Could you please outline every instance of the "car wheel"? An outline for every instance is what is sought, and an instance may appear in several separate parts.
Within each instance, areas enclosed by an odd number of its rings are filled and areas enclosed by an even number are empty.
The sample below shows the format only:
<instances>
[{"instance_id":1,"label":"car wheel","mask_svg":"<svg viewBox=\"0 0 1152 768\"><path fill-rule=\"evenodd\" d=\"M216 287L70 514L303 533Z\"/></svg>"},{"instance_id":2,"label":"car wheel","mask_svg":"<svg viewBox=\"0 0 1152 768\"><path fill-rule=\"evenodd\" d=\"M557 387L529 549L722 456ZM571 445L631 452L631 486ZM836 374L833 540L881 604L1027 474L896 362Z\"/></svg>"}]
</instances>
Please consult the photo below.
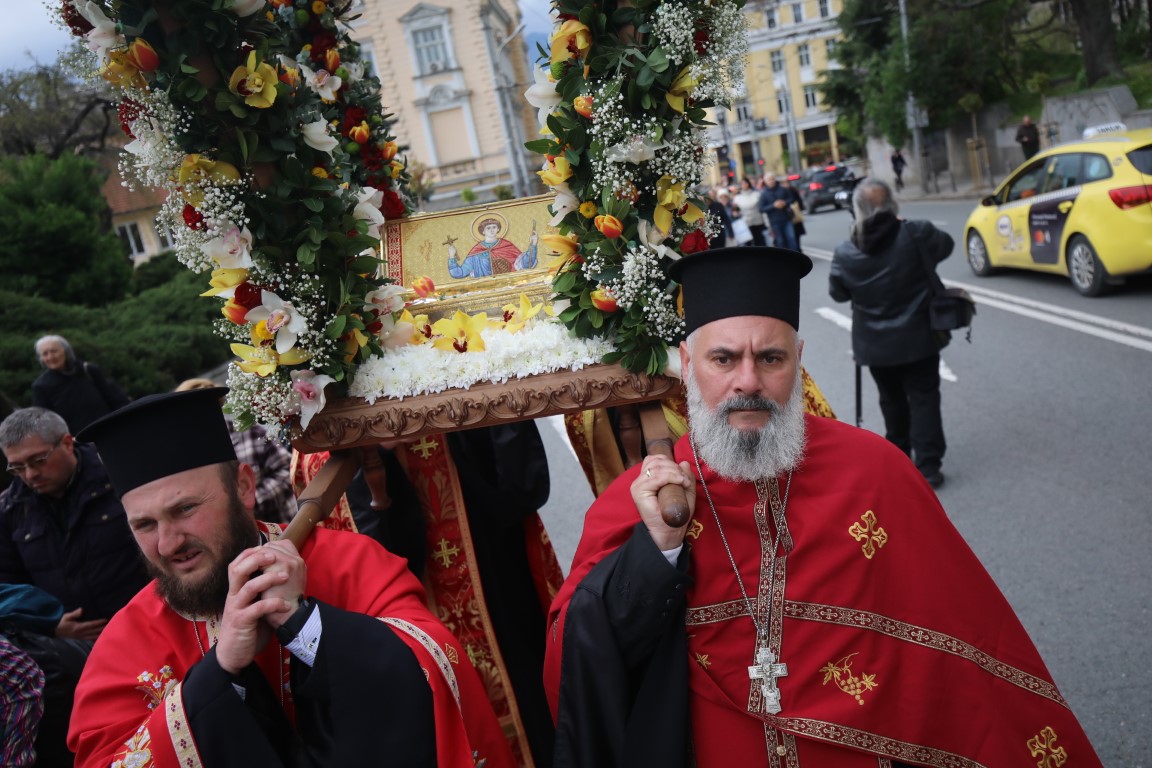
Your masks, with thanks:
<instances>
[{"instance_id":1,"label":"car wheel","mask_svg":"<svg viewBox=\"0 0 1152 768\"><path fill-rule=\"evenodd\" d=\"M993 273L993 269L985 242L979 233L975 231L970 231L967 240L967 260L972 272L978 276L987 276Z\"/></svg>"},{"instance_id":2,"label":"car wheel","mask_svg":"<svg viewBox=\"0 0 1152 768\"><path fill-rule=\"evenodd\" d=\"M1105 292L1107 286L1108 274L1088 239L1081 235L1076 235L1069 241L1067 256L1067 265L1070 280L1078 292L1086 296L1098 296Z\"/></svg>"}]
</instances>

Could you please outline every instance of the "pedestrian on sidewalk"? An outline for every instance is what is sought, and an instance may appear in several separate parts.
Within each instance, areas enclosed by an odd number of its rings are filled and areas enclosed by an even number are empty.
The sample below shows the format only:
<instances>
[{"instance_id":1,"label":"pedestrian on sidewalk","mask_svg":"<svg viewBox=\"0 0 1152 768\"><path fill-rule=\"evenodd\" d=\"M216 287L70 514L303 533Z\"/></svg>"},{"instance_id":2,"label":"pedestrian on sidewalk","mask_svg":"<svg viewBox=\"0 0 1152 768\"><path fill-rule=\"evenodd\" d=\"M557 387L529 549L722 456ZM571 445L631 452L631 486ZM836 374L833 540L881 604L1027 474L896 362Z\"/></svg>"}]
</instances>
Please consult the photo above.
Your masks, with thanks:
<instances>
[{"instance_id":1,"label":"pedestrian on sidewalk","mask_svg":"<svg viewBox=\"0 0 1152 768\"><path fill-rule=\"evenodd\" d=\"M1020 144L1023 152L1025 161L1030 160L1039 150L1039 133L1037 127L1033 124L1030 116L1025 115L1020 126L1018 128L1015 137L1015 141Z\"/></svg>"},{"instance_id":2,"label":"pedestrian on sidewalk","mask_svg":"<svg viewBox=\"0 0 1152 768\"><path fill-rule=\"evenodd\" d=\"M891 156L891 163L895 178L895 187L897 191L901 191L904 186L902 179L902 174L907 164L906 160L903 155L901 149L896 148Z\"/></svg>"}]
</instances>

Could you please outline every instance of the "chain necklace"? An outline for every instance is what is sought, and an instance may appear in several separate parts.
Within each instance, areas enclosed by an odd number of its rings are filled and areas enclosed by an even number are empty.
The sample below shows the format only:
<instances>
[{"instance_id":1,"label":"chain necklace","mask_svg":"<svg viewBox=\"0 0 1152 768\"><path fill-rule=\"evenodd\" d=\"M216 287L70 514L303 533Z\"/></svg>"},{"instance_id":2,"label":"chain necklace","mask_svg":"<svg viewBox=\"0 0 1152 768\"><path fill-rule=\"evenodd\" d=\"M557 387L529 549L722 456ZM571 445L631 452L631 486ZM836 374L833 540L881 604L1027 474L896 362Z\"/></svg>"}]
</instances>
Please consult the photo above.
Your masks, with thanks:
<instances>
[{"instance_id":1,"label":"chain necklace","mask_svg":"<svg viewBox=\"0 0 1152 768\"><path fill-rule=\"evenodd\" d=\"M787 665L778 661L769 645L771 598L763 626L757 619L756 613L728 542L704 476L694 440L690 440L696 470L723 545L734 573L748 613L756 631L756 645L755 664L748 667L749 678L754 681L759 680L764 710L771 715L781 711L781 695L776 679L788 675ZM774 520L776 531L770 558L768 579L769 589L773 583L777 557L793 474L793 470L789 470L779 518Z\"/></svg>"}]
</instances>

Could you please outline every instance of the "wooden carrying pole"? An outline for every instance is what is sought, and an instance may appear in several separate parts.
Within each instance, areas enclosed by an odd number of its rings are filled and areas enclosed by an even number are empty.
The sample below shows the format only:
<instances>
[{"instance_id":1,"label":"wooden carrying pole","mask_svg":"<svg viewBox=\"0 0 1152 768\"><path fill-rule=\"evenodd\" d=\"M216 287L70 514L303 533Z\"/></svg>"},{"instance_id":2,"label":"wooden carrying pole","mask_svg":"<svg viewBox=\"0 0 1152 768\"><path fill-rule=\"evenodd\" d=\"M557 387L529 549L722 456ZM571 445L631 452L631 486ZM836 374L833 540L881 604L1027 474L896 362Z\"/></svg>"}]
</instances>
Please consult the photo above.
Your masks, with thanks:
<instances>
[{"instance_id":1,"label":"wooden carrying pole","mask_svg":"<svg viewBox=\"0 0 1152 768\"><path fill-rule=\"evenodd\" d=\"M662 455L674 460L673 443L663 411L663 407L659 401L650 401L639 405L641 428L644 435L646 453L653 455ZM657 499L664 522L674 528L683 527L689 520L690 511L684 490L681 486L668 484L662 487L658 493Z\"/></svg>"},{"instance_id":2,"label":"wooden carrying pole","mask_svg":"<svg viewBox=\"0 0 1152 768\"><path fill-rule=\"evenodd\" d=\"M303 491L298 500L298 512L286 529L284 535L299 551L318 524L327 518L338 503L362 463L362 453L360 449L351 449L332 453L329 459Z\"/></svg>"}]
</instances>

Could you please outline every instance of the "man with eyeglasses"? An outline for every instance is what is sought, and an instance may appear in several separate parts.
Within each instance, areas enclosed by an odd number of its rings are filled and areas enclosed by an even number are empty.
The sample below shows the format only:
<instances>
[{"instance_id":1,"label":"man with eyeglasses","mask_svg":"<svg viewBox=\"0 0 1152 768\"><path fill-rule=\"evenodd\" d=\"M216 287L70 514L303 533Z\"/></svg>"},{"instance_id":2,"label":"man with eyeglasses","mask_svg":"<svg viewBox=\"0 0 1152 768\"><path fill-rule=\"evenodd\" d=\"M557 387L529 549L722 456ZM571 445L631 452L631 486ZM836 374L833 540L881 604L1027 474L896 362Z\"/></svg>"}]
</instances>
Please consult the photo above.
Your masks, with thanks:
<instances>
[{"instance_id":1,"label":"man with eyeglasses","mask_svg":"<svg viewBox=\"0 0 1152 768\"><path fill-rule=\"evenodd\" d=\"M33 407L15 411L0 424L0 444L13 482L0 496L0 583L33 584L58 599L65 609L52 638L26 635L14 638L40 662L49 678L45 696L45 712L36 746L43 764L71 765L71 756L64 744L76 681L92 645L108 620L148 583L148 577L127 523L125 514L94 447L75 442L63 418L48 409Z\"/></svg>"}]
</instances>

